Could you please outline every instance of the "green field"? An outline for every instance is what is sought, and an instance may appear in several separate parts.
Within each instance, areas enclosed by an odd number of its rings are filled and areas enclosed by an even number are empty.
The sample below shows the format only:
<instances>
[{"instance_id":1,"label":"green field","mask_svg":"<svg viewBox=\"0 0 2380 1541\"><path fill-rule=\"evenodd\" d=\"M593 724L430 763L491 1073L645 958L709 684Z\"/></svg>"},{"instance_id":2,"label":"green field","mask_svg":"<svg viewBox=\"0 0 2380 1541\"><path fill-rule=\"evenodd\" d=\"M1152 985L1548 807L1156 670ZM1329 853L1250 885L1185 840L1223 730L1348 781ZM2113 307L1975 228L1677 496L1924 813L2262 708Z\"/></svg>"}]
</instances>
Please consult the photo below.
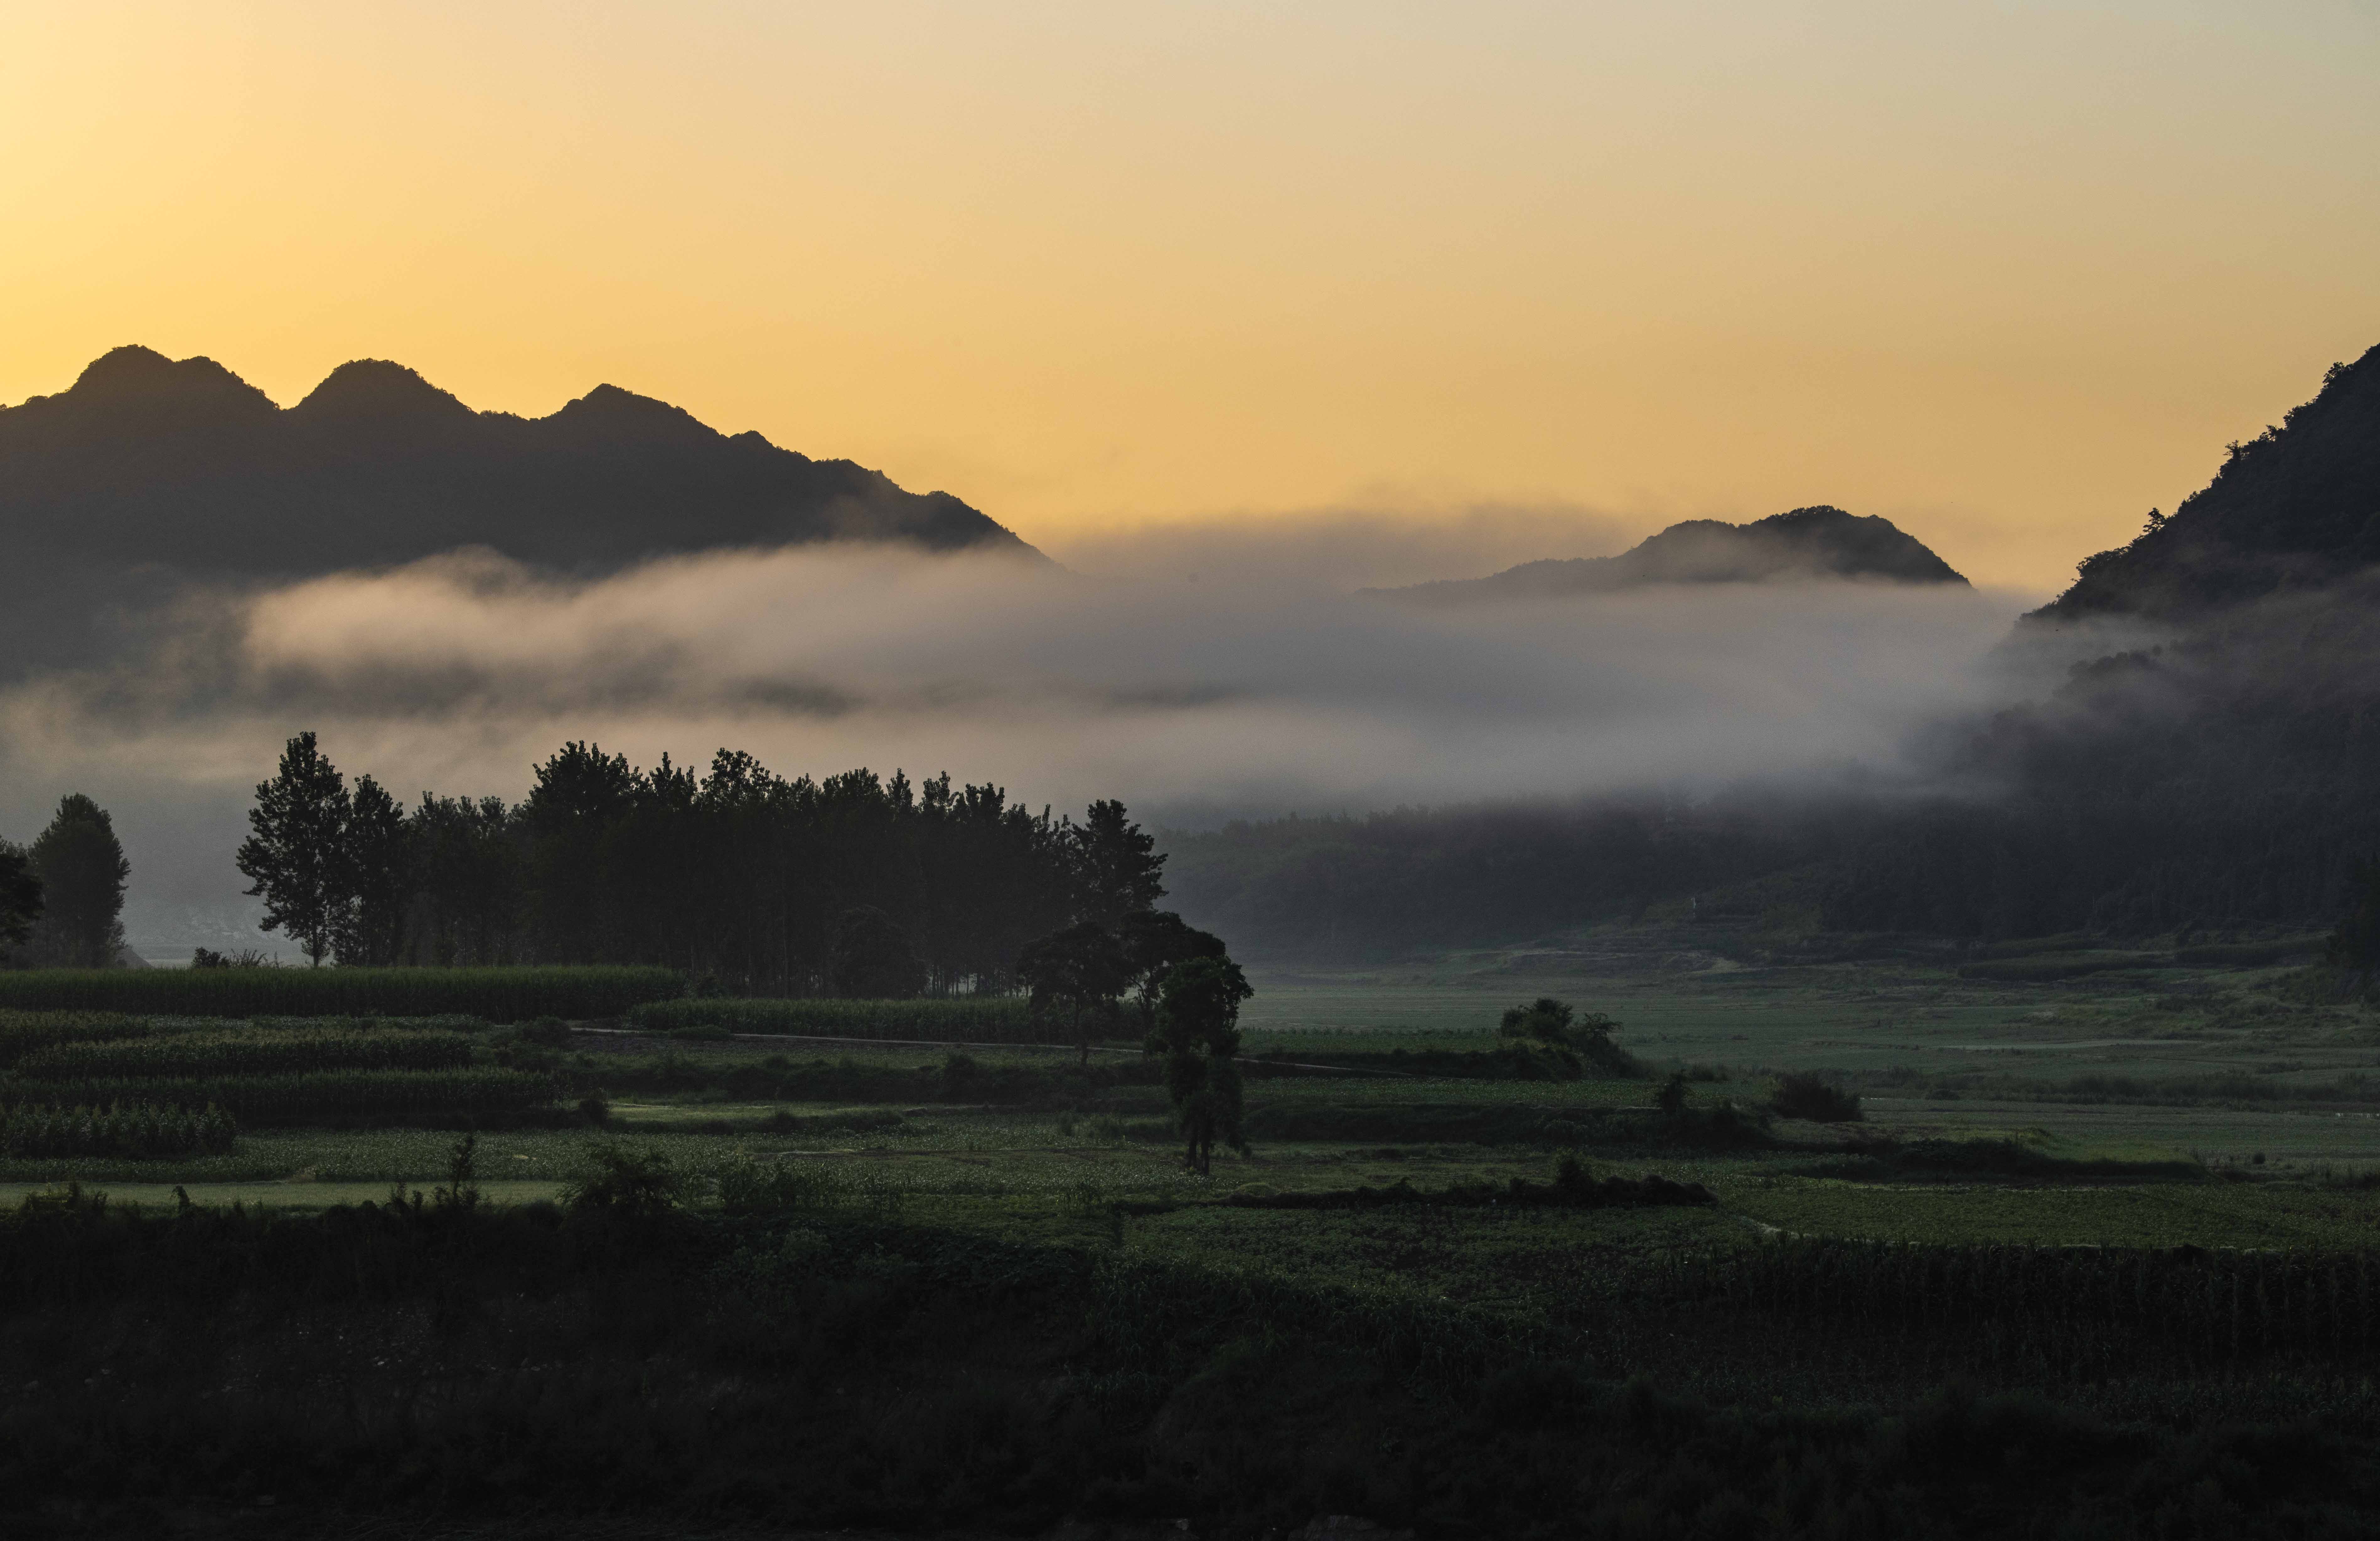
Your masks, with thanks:
<instances>
[{"instance_id":1,"label":"green field","mask_svg":"<svg viewBox=\"0 0 2380 1541\"><path fill-rule=\"evenodd\" d=\"M615 1018L581 1020L561 1036L448 1019L361 1029L353 1019L92 1018L71 1044L28 1016L26 1062L0 1082L0 1098L23 1099L64 1077L225 1065L290 1070L312 1053L330 1066L437 1064L552 1086L548 1113L524 1122L476 1108L391 1103L391 1116L306 1128L301 1098L256 1104L301 1109L245 1129L234 1152L179 1159L0 1156L0 1182L15 1193L69 1179L145 1200L181 1183L196 1198L254 1188L294 1208L348 1202L363 1185L438 1181L457 1132L478 1128L480 1175L524 1194L568 1181L606 1141L650 1147L690 1171L741 1159L861 1163L919 1202L969 1201L991 1208L1059 1191L1148 1197L1219 1193L1253 1182L1289 1191L1392 1181L1454 1183L1541 1172L1565 1148L1611 1171L1659 1171L1712 1183L1738 1229L1973 1241L2275 1246L2300 1235L2360 1246L2363 1173L2380 1171L2380 1023L2364 1005L2309 1002L2298 971L2271 967L2129 970L2039 982L1961 977L1953 958L1742 967L1710 931L1609 928L1532 948L1427 957L1396 968L1263 975L1245 1013L1250 1151L1228 1154L1203 1185L1176 1171L1166 1099L1144 1059L1119 1044L1096 1052L1087 1076L1065 1050L835 1041L820 1028L895 1019L828 1002L731 1013L738 1037L691 1039ZM1491 1079L1446 1068L1494 1050L1500 1009L1543 993L1611 1014L1646 1074L1639 1078ZM1769 1120L1759 1144L1730 1149L1674 1137L1650 1106L1658 1079L1689 1066L1689 1108L1761 1110L1779 1072L1815 1071L1864 1096L1865 1120L1846 1126ZM606 1099L610 1121L598 1129L569 1110L589 1093ZM781 1020L808 1036L753 1032Z\"/></svg>"},{"instance_id":2,"label":"green field","mask_svg":"<svg viewBox=\"0 0 2380 1541\"><path fill-rule=\"evenodd\" d=\"M1245 1149L1220 1149L1208 1177L1186 1170L1159 1066L1132 1047L953 1046L922 1021L1024 1034L1019 1010L786 1002L492 1023L418 989L443 1014L190 1015L0 1010L0 1134L39 1131L0 1152L0 1271L51 1301L49 1324L0 1343L26 1386L98 1385L126 1352L195 1388L177 1438L233 1470L328 1438L429 1452L504 1443L521 1493L597 1449L738 1450L746 1426L818 1451L815 1480L888 1495L820 1511L896 1529L977 1524L1033 1487L1090 1491L1055 1452L1256 1419L1245 1450L1195 1480L1145 1464L1123 1511L1249 1512L1269 1481L1310 1485L1273 1506L1286 1523L1319 1512L1409 1513L1407 1447L1524 1460L1504 1497L1433 1466L1445 1535L1502 1503L1518 1524L1579 1459L1567 1444L1511 1445L1514 1418L1602 1429L1608 1482L1648 1482L1606 1528L1654 1503L1681 1534L1759 1534L1698 1508L1709 1460L1787 1509L1811 1500L1775 1441L1840 1474L1901 1461L1939 1517L1968 1481L1890 1431L1949 1420L1944 1451L1976 1446L1958 1397L2010 1396L2007 1438L2191 1439L2228 1421L2321 1425L2361 1440L2380 1423L2380 1020L2317 974L2215 953L2212 963L2037 978L1961 977L1959 955L1747 967L1709 932L1639 927L1368 970L1257 977L1245 1022ZM1625 1062L1500 1042L1500 1013L1544 994L1617 1018ZM238 1124L230 1147L79 1139L114 1087L141 1119L203 1106ZM1782 1078L1803 1072L1863 1099L1859 1121L1814 1123L1773 1110ZM152 1426L96 1404L8 1426L30 1450L55 1424L146 1448ZM308 1406L333 1431L362 1399L383 1410L352 1434L295 1433L273 1384L364 1388ZM149 1291L168 1329L121 1350L114 1288ZM376 1494L373 1460L315 1456L321 1494ZM2258 1454L2233 1464L2243 1495L2279 1469ZM1002 1450L1047 1438L1031 1482ZM147 1247L171 1261L107 1285ZM1690 1455L1651 1428L1705 1428ZM432 1383L453 1423L411 1411ZM1314 1454L1266 1478L1267 1450ZM1882 1535L1852 1504L1837 1531ZM256 1387L230 1423L204 1411ZM1649 1396L1688 1398L1646 1424Z\"/></svg>"}]
</instances>

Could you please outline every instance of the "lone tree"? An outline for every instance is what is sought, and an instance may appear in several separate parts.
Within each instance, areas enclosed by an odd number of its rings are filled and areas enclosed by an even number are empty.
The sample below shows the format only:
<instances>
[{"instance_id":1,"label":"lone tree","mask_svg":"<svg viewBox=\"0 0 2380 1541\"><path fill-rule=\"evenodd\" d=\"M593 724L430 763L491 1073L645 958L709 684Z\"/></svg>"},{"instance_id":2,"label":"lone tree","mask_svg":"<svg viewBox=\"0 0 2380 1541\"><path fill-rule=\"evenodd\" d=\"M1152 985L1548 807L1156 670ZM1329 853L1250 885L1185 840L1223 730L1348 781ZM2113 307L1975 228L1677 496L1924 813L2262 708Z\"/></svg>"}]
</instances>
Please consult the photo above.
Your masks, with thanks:
<instances>
[{"instance_id":1,"label":"lone tree","mask_svg":"<svg viewBox=\"0 0 2380 1541\"><path fill-rule=\"evenodd\" d=\"M1020 951L1015 966L1016 977L1030 989L1033 1012L1045 1020L1062 1021L1064 1031L1080 1046L1080 1062L1086 1066L1098 1026L1132 982L1131 966L1123 943L1096 922L1085 921L1028 942Z\"/></svg>"},{"instance_id":2,"label":"lone tree","mask_svg":"<svg viewBox=\"0 0 2380 1541\"><path fill-rule=\"evenodd\" d=\"M343 776L319 751L315 733L306 732L287 741L274 779L257 786L257 805L249 815L253 832L238 848L236 864L253 884L246 892L265 901L264 930L285 929L317 967L332 950L349 906L353 888L345 848L352 805Z\"/></svg>"},{"instance_id":3,"label":"lone tree","mask_svg":"<svg viewBox=\"0 0 2380 1541\"><path fill-rule=\"evenodd\" d=\"M26 941L43 907L42 881L31 869L27 852L5 841L0 841L0 949Z\"/></svg>"},{"instance_id":4,"label":"lone tree","mask_svg":"<svg viewBox=\"0 0 2380 1541\"><path fill-rule=\"evenodd\" d=\"M1237 1151L1246 1149L1242 1135L1242 1083L1235 1059L1242 1038L1236 1023L1241 1003L1255 993L1238 965L1226 957L1193 959L1168 969L1160 989L1156 1029L1146 1045L1147 1051L1164 1055L1165 1082L1185 1139L1185 1164L1203 1176L1210 1171L1212 1147L1219 1137Z\"/></svg>"},{"instance_id":5,"label":"lone tree","mask_svg":"<svg viewBox=\"0 0 2380 1541\"><path fill-rule=\"evenodd\" d=\"M76 794L63 797L54 819L29 848L30 866L40 881L43 907L30 940L30 953L42 963L72 967L106 967L117 965L125 941L120 917L129 868L107 813L86 795Z\"/></svg>"}]
</instances>

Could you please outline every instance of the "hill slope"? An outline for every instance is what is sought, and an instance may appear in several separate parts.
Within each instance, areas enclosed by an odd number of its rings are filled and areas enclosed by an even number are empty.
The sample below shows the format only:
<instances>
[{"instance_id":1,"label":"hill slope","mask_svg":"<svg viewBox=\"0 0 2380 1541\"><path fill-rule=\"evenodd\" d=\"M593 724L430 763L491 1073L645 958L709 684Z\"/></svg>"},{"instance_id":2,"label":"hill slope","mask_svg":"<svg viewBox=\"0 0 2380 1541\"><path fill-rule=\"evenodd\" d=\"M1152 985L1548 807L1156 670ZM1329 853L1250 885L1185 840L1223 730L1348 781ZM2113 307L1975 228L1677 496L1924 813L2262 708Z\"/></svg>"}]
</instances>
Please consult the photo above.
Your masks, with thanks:
<instances>
[{"instance_id":1,"label":"hill slope","mask_svg":"<svg viewBox=\"0 0 2380 1541\"><path fill-rule=\"evenodd\" d=\"M2116 613L2178 622L2278 593L2322 588L2380 562L2380 346L2353 363L2332 366L2318 394L2255 439L2228 445L2227 458L2208 486L2184 501L2169 518L2152 515L2148 528L2130 544L2085 559L2073 586L2032 618L2053 623Z\"/></svg>"},{"instance_id":2,"label":"hill slope","mask_svg":"<svg viewBox=\"0 0 2380 1541\"><path fill-rule=\"evenodd\" d=\"M1822 505L1793 510L1738 526L1717 520L1689 520L1668 528L1616 557L1548 560L1526 563L1478 580L1447 580L1366 592L1417 602L1448 603L1602 593L1648 586L1825 578L1871 578L1901 583L1965 585L1968 581L1921 542L1881 517L1854 516L1838 508Z\"/></svg>"}]
</instances>

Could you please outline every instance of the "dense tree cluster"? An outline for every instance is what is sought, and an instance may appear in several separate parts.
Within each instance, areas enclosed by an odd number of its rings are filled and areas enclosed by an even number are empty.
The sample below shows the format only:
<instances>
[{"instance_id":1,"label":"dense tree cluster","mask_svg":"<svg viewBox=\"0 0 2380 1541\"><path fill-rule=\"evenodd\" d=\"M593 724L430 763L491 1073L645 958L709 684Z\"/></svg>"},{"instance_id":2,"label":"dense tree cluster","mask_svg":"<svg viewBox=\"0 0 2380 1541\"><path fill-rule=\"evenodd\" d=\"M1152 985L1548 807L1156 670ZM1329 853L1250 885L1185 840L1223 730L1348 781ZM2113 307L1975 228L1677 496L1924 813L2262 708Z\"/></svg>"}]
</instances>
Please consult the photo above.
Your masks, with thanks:
<instances>
[{"instance_id":1,"label":"dense tree cluster","mask_svg":"<svg viewBox=\"0 0 2380 1541\"><path fill-rule=\"evenodd\" d=\"M355 964L636 963L667 965L735 993L892 995L1011 988L1026 942L1080 921L1116 927L1162 895L1162 856L1118 802L1094 802L1080 823L1010 802L1002 788L853 770L821 780L779 778L748 754L722 749L703 775L667 760L646 771L589 744L569 743L537 769L533 789L519 804L426 794L407 811L368 776L348 786L309 734L291 739L275 779L261 785L238 863L266 903L268 928L283 928L314 957Z\"/></svg>"},{"instance_id":2,"label":"dense tree cluster","mask_svg":"<svg viewBox=\"0 0 2380 1541\"><path fill-rule=\"evenodd\" d=\"M71 794L62 798L55 817L28 848L0 842L0 954L14 966L109 967L120 963L127 943L120 918L129 868L109 814L86 795Z\"/></svg>"}]
</instances>

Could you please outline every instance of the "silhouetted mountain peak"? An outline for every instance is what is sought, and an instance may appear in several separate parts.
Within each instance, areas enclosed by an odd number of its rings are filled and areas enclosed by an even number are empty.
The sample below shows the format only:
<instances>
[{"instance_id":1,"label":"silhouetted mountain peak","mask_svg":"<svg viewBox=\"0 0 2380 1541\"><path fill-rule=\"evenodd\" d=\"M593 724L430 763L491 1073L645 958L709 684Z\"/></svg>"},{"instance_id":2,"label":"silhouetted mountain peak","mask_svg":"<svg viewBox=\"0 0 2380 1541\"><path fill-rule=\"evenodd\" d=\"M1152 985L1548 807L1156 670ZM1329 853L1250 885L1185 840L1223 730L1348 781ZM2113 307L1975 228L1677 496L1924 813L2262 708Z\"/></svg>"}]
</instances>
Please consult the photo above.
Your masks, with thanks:
<instances>
[{"instance_id":1,"label":"silhouetted mountain peak","mask_svg":"<svg viewBox=\"0 0 2380 1541\"><path fill-rule=\"evenodd\" d=\"M109 351L85 368L70 389L49 400L87 414L127 410L146 415L164 409L261 419L279 411L270 398L213 360L201 357L176 361L143 346L124 346Z\"/></svg>"},{"instance_id":2,"label":"silhouetted mountain peak","mask_svg":"<svg viewBox=\"0 0 2380 1541\"><path fill-rule=\"evenodd\" d=\"M87 367L70 390L0 409L0 524L16 542L15 588L0 585L0 660L73 656L96 613L88 599L66 596L61 575L77 574L91 593L140 578L157 590L188 578L287 576L400 563L476 546L552 570L594 575L663 554L845 540L890 541L931 550L990 549L1039 556L1010 531L953 496L911 494L877 472L843 461L814 461L747 432L729 439L674 405L604 384L541 419L475 410L400 363L369 358L343 364L288 411L209 358L169 359L148 347L117 348Z\"/></svg>"},{"instance_id":3,"label":"silhouetted mountain peak","mask_svg":"<svg viewBox=\"0 0 2380 1541\"><path fill-rule=\"evenodd\" d=\"M2185 500L2168 518L2153 514L2142 533L2126 546L2095 554L2081 564L2073 586L2029 619L2056 622L2099 614L2131 614L2177 622L2282 591L2321 588L2380 564L2380 346L2353 363L2332 366L2318 394L2253 439L2227 445L2227 458L2207 486Z\"/></svg>"},{"instance_id":4,"label":"silhouetted mountain peak","mask_svg":"<svg viewBox=\"0 0 2380 1541\"><path fill-rule=\"evenodd\" d=\"M348 362L338 367L289 411L298 420L320 422L383 419L468 419L477 415L456 397L429 382L415 370L389 360L367 359Z\"/></svg>"},{"instance_id":5,"label":"silhouetted mountain peak","mask_svg":"<svg viewBox=\"0 0 2380 1541\"><path fill-rule=\"evenodd\" d=\"M1607 558L1549 559L1527 563L1481 579L1444 581L1368 592L1429 603L1601 593L1656 585L1825 579L1865 579L1913 584L1966 585L1967 580L1925 546L1880 516L1857 516L1831 505L1813 505L1739 525L1708 518L1671 525L1622 554Z\"/></svg>"},{"instance_id":6,"label":"silhouetted mountain peak","mask_svg":"<svg viewBox=\"0 0 2380 1541\"><path fill-rule=\"evenodd\" d=\"M628 440L647 443L713 444L725 438L681 407L606 383L570 402L541 422L563 431L573 440Z\"/></svg>"}]
</instances>

